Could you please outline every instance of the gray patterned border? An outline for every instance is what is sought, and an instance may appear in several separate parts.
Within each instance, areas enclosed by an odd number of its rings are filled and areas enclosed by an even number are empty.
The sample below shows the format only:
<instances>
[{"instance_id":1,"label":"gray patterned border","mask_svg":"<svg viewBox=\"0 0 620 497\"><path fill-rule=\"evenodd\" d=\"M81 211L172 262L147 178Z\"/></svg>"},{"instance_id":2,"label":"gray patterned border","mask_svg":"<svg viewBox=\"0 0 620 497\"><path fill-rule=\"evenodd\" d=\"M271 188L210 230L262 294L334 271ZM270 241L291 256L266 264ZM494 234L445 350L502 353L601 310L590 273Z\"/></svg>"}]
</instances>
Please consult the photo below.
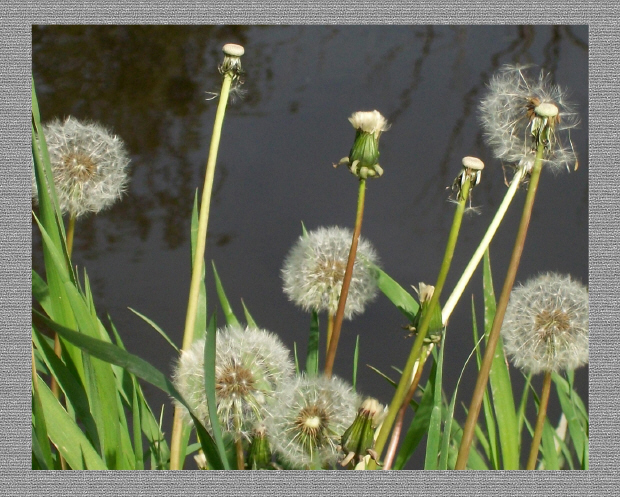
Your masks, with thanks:
<instances>
[{"instance_id":1,"label":"gray patterned border","mask_svg":"<svg viewBox=\"0 0 620 497\"><path fill-rule=\"evenodd\" d=\"M610 3L562 2L436 2L399 3L362 0L355 2L234 2L206 6L193 2L133 3L129 6L121 2L87 3L74 0L49 4L13 1L3 9L0 51L0 73L2 82L0 123L1 137L0 212L3 224L0 236L0 316L2 339L0 350L1 395L0 410L0 492L13 495L135 495L178 494L180 489L193 493L220 495L320 494L330 491L339 495L400 495L421 494L474 495L614 495L618 477L620 428L618 423L620 366L616 319L620 317L617 283L620 275L620 204L617 199L620 188L614 157L619 157L618 94L620 39L618 28L620 9ZM198 23L210 24L392 23L503 23L590 24L590 215L591 361L590 366L591 468L590 472L434 473L419 472L383 473L280 472L242 473L182 472L176 473L58 473L30 472L30 356L28 352L30 305L31 228L29 191L30 187L28 120L30 101L31 24L45 23Z\"/></svg>"}]
</instances>

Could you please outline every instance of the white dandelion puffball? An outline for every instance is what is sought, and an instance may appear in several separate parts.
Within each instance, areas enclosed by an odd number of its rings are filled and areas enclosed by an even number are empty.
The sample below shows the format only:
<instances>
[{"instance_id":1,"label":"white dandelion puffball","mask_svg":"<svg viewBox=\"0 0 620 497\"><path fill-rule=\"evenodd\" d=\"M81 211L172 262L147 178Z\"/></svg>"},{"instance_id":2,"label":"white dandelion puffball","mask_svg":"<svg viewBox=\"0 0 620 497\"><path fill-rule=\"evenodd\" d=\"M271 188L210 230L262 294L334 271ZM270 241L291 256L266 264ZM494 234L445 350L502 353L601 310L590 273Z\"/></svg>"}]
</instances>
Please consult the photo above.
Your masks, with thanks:
<instances>
[{"instance_id":1,"label":"white dandelion puffball","mask_svg":"<svg viewBox=\"0 0 620 497\"><path fill-rule=\"evenodd\" d=\"M587 288L570 277L553 273L546 273L527 281L524 285L517 287L512 291L501 329L505 349L515 366L534 374L541 372L571 370L588 363L589 357L589 298Z\"/></svg>"},{"instance_id":2,"label":"white dandelion puffball","mask_svg":"<svg viewBox=\"0 0 620 497\"><path fill-rule=\"evenodd\" d=\"M528 73L528 67L512 66L504 66L492 78L488 86L488 91L480 106L480 117L486 140L496 157L507 163L515 166L532 160L532 153L537 151L532 138L534 132L548 125L548 135L542 164L555 172L576 165L577 158L570 139L570 130L578 125L580 119L571 104L567 102L565 89L551 83L550 76L541 71L537 78L532 78Z\"/></svg>"},{"instance_id":3,"label":"white dandelion puffball","mask_svg":"<svg viewBox=\"0 0 620 497\"><path fill-rule=\"evenodd\" d=\"M52 172L61 212L77 218L91 212L96 213L113 204L125 191L128 183L127 168L130 161L123 142L118 136L110 134L108 130L99 124L79 121L71 116L62 121L57 119L43 126L42 130L47 144ZM33 172L32 181L33 199L38 202L37 186Z\"/></svg>"},{"instance_id":4,"label":"white dandelion puffball","mask_svg":"<svg viewBox=\"0 0 620 497\"><path fill-rule=\"evenodd\" d=\"M289 351L276 335L265 330L248 326L232 325L218 330L216 340L215 385L218 416L223 430L247 438L256 424L261 423L274 399L274 393L281 383L293 375L294 367ZM173 374L173 384L191 408L194 415L210 429L210 425L204 381L204 355L205 339L195 341L190 349L182 352ZM186 421L191 420L187 414Z\"/></svg>"},{"instance_id":5,"label":"white dandelion puffball","mask_svg":"<svg viewBox=\"0 0 620 497\"><path fill-rule=\"evenodd\" d=\"M280 401L275 405L271 415L266 419L267 435L272 447L284 464L297 469L320 469L325 466L335 464L339 456L337 448L344 433L354 421L356 414L361 403L361 399L346 382L336 377L328 378L324 376L310 377L303 375L285 384L279 394Z\"/></svg>"},{"instance_id":6,"label":"white dandelion puffball","mask_svg":"<svg viewBox=\"0 0 620 497\"><path fill-rule=\"evenodd\" d=\"M337 227L322 227L299 238L286 257L282 271L283 289L290 300L307 311L326 311L331 314L336 313L347 263L353 234L350 230ZM363 313L366 305L376 297L378 290L372 267L378 263L378 256L370 243L360 236L350 285L344 313L345 319L351 319L354 315Z\"/></svg>"}]
</instances>

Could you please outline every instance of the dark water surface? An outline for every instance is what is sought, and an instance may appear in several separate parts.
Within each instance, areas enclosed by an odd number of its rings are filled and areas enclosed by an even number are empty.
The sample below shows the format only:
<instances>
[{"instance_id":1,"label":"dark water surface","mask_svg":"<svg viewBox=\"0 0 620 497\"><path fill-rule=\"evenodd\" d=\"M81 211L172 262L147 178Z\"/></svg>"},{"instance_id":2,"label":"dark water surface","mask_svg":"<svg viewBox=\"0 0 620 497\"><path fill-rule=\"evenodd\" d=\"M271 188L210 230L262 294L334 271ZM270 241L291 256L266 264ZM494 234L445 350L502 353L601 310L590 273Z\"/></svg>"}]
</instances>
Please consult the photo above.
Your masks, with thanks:
<instances>
[{"instance_id":1,"label":"dark water surface","mask_svg":"<svg viewBox=\"0 0 620 497\"><path fill-rule=\"evenodd\" d=\"M376 246L386 272L406 287L436 280L455 206L447 202L447 188L458 174L463 155L479 156L486 164L481 185L474 190L474 201L482 214L466 217L442 300L446 300L485 231L506 191L501 166L483 142L477 115L487 80L505 63L535 63L552 73L557 83L569 89L583 121L571 136L580 159L577 172L543 175L517 280L522 281L543 271L567 273L588 284L588 34L586 26L114 26L34 26L33 31L33 70L43 120L70 115L101 122L123 138L130 152L132 178L127 196L110 210L77 222L73 262L88 271L102 317L109 312L128 349L169 374L175 359L174 349L126 307L134 308L159 324L177 344L181 344L190 279L189 222L195 188L201 187L217 101L206 93L219 91L221 79L217 71L223 43L242 43L247 95L228 107L221 141L212 203L206 259L215 261L233 308L242 317L241 297L260 326L276 332L291 349L296 341L303 366L309 316L287 301L281 287L280 270L285 255L300 234L302 220L309 230L328 225L354 226L358 182L345 168L333 169L332 164L348 153L355 133L347 119L355 110L379 110L393 126L381 139L382 179L369 181L362 234ZM350 380L355 339L360 336L359 390L389 404L394 389L365 365L370 364L397 380L393 366L403 368L413 340L404 338L404 317L381 295L362 315L344 324L334 373ZM451 319L446 341L444 387L450 396L472 346L470 295L476 296L478 322L482 324L481 273L478 269ZM525 194L520 191L490 249L496 292L501 290ZM170 435L172 405L164 395L146 384L148 398L155 412L165 403L165 433ZM468 405L475 380L475 364L468 365L459 392L459 402ZM587 368L576 373L578 391L587 402ZM33 266L41 269L40 238L33 232ZM209 265L208 312L217 307ZM557 398L551 394L550 418L555 424L559 415ZM409 467L423 468L424 446ZM520 373L513 370L517 399L521 393ZM457 420L465 420L464 409L457 405Z\"/></svg>"}]
</instances>

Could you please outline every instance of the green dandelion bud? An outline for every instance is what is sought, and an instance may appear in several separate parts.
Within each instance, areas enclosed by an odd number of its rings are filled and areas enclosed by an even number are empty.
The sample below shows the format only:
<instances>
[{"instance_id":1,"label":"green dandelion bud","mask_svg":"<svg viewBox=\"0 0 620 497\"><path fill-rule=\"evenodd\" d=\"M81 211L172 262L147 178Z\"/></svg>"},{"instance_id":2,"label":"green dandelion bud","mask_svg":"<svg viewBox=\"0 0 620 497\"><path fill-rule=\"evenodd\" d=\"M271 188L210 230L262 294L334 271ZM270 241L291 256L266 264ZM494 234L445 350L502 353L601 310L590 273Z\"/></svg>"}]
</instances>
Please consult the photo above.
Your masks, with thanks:
<instances>
[{"instance_id":1,"label":"green dandelion bud","mask_svg":"<svg viewBox=\"0 0 620 497\"><path fill-rule=\"evenodd\" d=\"M266 469L270 467L272 455L269 443L266 434L266 430L265 426L261 424L255 428L252 434L252 441L248 450L247 464L249 469Z\"/></svg>"},{"instance_id":2,"label":"green dandelion bud","mask_svg":"<svg viewBox=\"0 0 620 497\"><path fill-rule=\"evenodd\" d=\"M419 285L419 290L414 287L420 299L420 306L418 312L414 318L412 324L405 327L415 334L420 324L424 320L424 316L427 314L431 299L434 293L435 287L421 282ZM441 306L437 304L433 311L424 343L439 343L441 340L443 329Z\"/></svg>"},{"instance_id":3,"label":"green dandelion bud","mask_svg":"<svg viewBox=\"0 0 620 497\"><path fill-rule=\"evenodd\" d=\"M341 440L341 448L346 457L340 463L344 468L353 460L357 465L369 452L373 458L374 437L375 431L383 416L384 412L383 406L375 399L371 398L367 398L362 404L352 425L344 433Z\"/></svg>"},{"instance_id":4,"label":"green dandelion bud","mask_svg":"<svg viewBox=\"0 0 620 497\"><path fill-rule=\"evenodd\" d=\"M349 120L356 130L356 135L354 143L350 151L349 156L342 159L339 164L346 163L351 173L361 179L378 178L383 174L383 169L378 165L379 153L379 139L382 132L388 130L389 126L386 119L376 110L369 112L356 112L352 114Z\"/></svg>"}]
</instances>

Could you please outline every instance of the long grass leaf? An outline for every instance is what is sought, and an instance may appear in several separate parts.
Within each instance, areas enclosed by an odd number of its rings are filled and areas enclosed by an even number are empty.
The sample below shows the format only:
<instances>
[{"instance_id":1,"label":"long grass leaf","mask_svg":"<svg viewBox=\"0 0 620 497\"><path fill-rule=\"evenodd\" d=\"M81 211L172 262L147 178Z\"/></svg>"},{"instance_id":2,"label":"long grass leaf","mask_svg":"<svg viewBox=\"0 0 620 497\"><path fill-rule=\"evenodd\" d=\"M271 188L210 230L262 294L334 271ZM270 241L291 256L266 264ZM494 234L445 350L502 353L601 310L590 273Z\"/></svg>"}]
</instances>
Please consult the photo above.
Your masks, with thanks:
<instances>
[{"instance_id":1,"label":"long grass leaf","mask_svg":"<svg viewBox=\"0 0 620 497\"><path fill-rule=\"evenodd\" d=\"M567 420L568 428L575 451L581 467L585 467L584 461L584 457L588 443L588 427L579 412L573 399L578 396L570 387L569 382L557 373L552 373L552 379L556 386L556 390L562 410Z\"/></svg>"},{"instance_id":2,"label":"long grass leaf","mask_svg":"<svg viewBox=\"0 0 620 497\"><path fill-rule=\"evenodd\" d=\"M357 380L358 363L359 357L359 335L357 335L356 339L356 343L354 351L353 361L353 365L352 384L354 390L356 390Z\"/></svg>"},{"instance_id":3,"label":"long grass leaf","mask_svg":"<svg viewBox=\"0 0 620 497\"><path fill-rule=\"evenodd\" d=\"M434 406L435 386L437 371L437 363L433 362L427 383L421 400L415 412L415 416L409 428L394 462L393 469L398 470L402 469L411 457L422 439L428 431Z\"/></svg>"},{"instance_id":4,"label":"long grass leaf","mask_svg":"<svg viewBox=\"0 0 620 497\"><path fill-rule=\"evenodd\" d=\"M177 353L180 353L180 350L168 336L163 330L162 328L158 326L155 322L150 319L134 309L128 306L128 309L139 317L152 327L156 331L166 340Z\"/></svg>"},{"instance_id":5,"label":"long grass leaf","mask_svg":"<svg viewBox=\"0 0 620 497\"><path fill-rule=\"evenodd\" d=\"M48 437L45 414L40 397L38 384L39 376L32 377L32 414L33 418L32 435L32 449L39 461L40 466L44 469L53 469L54 463Z\"/></svg>"},{"instance_id":6,"label":"long grass leaf","mask_svg":"<svg viewBox=\"0 0 620 497\"><path fill-rule=\"evenodd\" d=\"M492 468L497 470L500 469L499 458L499 454L497 444L497 430L496 423L489 395L488 386L483 394L483 409L487 431L487 436L485 440L482 444ZM482 361L481 357L479 336L477 324L476 313L473 295L472 296L472 327L475 346L477 365L479 370Z\"/></svg>"},{"instance_id":7,"label":"long grass leaf","mask_svg":"<svg viewBox=\"0 0 620 497\"><path fill-rule=\"evenodd\" d=\"M229 325L238 325L239 322L234 313L228 299L226 295L217 271L214 262L212 261L213 268L217 294L225 317L226 323Z\"/></svg>"},{"instance_id":8,"label":"long grass leaf","mask_svg":"<svg viewBox=\"0 0 620 497\"><path fill-rule=\"evenodd\" d=\"M93 356L99 359L124 368L129 372L146 381L177 400L191 412L191 409L186 402L166 376L146 361L114 345L69 329L48 319L33 309L33 323L38 321L47 326L71 343ZM199 421L192 415L203 449L211 467L215 469L224 469L214 442Z\"/></svg>"},{"instance_id":9,"label":"long grass leaf","mask_svg":"<svg viewBox=\"0 0 620 497\"><path fill-rule=\"evenodd\" d=\"M372 268L378 287L385 296L411 321L414 320L419 308L419 304L415 300L412 295L405 290L393 279L377 266L372 265Z\"/></svg>"},{"instance_id":10,"label":"long grass leaf","mask_svg":"<svg viewBox=\"0 0 620 497\"><path fill-rule=\"evenodd\" d=\"M225 469L229 469L227 457L220 426L217 409L215 377L216 345L217 334L214 314L209 322L206 335L204 354L204 371L205 387L207 404L211 426L214 439L219 452L220 458L224 465Z\"/></svg>"},{"instance_id":11,"label":"long grass leaf","mask_svg":"<svg viewBox=\"0 0 620 497\"><path fill-rule=\"evenodd\" d=\"M71 468L75 470L86 469L105 470L107 466L78 426L69 416L59 403L45 383L39 378L39 392L43 408L53 422L47 425L49 437Z\"/></svg>"},{"instance_id":12,"label":"long grass leaf","mask_svg":"<svg viewBox=\"0 0 620 497\"><path fill-rule=\"evenodd\" d=\"M144 470L142 432L140 406L139 398L134 384L132 400L132 414L133 434L133 438L135 458L134 464L136 470Z\"/></svg>"},{"instance_id":13,"label":"long grass leaf","mask_svg":"<svg viewBox=\"0 0 620 497\"><path fill-rule=\"evenodd\" d=\"M442 409L443 404L442 391L443 353L445 347L442 346L437 353L437 368L433 396L433 407L429 424L429 429L427 437L427 442L425 458L425 470L434 470L438 469L438 462L441 437L441 431ZM427 352L423 349L423 353Z\"/></svg>"},{"instance_id":14,"label":"long grass leaf","mask_svg":"<svg viewBox=\"0 0 620 497\"><path fill-rule=\"evenodd\" d=\"M241 299L242 307L243 305L244 315L248 326L249 326L257 328L258 326L249 311L243 299Z\"/></svg>"},{"instance_id":15,"label":"long grass leaf","mask_svg":"<svg viewBox=\"0 0 620 497\"><path fill-rule=\"evenodd\" d=\"M514 470L519 469L519 445L517 416L514 401L510 376L504 354L503 342L500 336L497 344L489 376L490 383L499 436L503 470ZM485 307L485 336L489 333L495 314L496 304L493 286L489 253L488 248L484 255L483 274L483 291Z\"/></svg>"}]
</instances>

